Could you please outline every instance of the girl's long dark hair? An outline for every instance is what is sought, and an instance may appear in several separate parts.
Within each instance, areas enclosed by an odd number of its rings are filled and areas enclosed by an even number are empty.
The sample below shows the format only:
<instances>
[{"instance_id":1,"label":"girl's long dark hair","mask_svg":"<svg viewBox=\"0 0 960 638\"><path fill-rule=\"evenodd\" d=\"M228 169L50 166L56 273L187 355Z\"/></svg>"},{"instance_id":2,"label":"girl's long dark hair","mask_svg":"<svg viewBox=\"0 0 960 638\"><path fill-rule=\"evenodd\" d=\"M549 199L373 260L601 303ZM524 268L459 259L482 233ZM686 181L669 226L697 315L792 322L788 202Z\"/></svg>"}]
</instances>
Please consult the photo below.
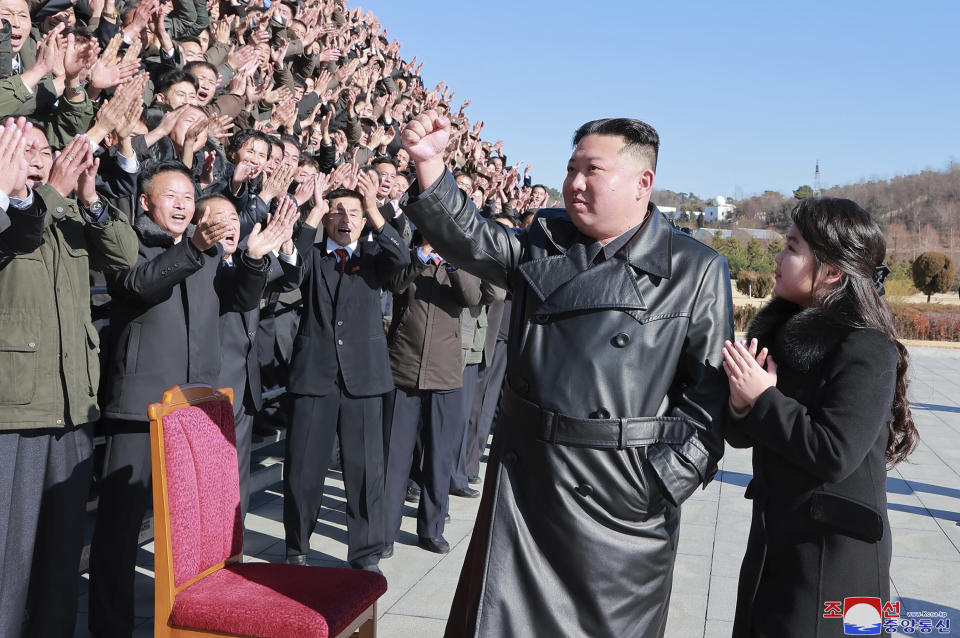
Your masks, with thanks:
<instances>
[{"instance_id":1,"label":"girl's long dark hair","mask_svg":"<svg viewBox=\"0 0 960 638\"><path fill-rule=\"evenodd\" d=\"M904 460L917 446L919 439L906 395L908 383L906 376L909 360L906 348L899 342L891 312L879 293L873 278L876 268L882 264L886 254L886 245L881 231L868 212L852 201L838 198L806 198L794 208L791 216L796 228L811 247L815 260L815 281L822 265L832 266L843 273L839 283L817 295L817 304L826 315L845 325L858 328L874 328L886 334L896 346L899 354L895 392L885 458L891 467Z\"/></svg>"}]
</instances>

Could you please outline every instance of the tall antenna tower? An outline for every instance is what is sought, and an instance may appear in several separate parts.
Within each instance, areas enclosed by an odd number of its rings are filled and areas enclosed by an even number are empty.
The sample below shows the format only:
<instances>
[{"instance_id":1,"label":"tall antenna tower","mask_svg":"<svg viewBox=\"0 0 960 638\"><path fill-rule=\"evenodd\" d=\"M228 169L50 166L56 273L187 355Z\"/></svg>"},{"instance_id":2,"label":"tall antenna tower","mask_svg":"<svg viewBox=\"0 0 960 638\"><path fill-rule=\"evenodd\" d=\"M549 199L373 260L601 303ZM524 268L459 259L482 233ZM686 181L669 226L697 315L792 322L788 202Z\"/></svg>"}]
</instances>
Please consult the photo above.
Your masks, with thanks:
<instances>
[{"instance_id":1,"label":"tall antenna tower","mask_svg":"<svg viewBox=\"0 0 960 638\"><path fill-rule=\"evenodd\" d=\"M819 165L819 161L817 159L816 164L813 189L814 193L814 197L821 197L822 186L821 181L821 174Z\"/></svg>"}]
</instances>

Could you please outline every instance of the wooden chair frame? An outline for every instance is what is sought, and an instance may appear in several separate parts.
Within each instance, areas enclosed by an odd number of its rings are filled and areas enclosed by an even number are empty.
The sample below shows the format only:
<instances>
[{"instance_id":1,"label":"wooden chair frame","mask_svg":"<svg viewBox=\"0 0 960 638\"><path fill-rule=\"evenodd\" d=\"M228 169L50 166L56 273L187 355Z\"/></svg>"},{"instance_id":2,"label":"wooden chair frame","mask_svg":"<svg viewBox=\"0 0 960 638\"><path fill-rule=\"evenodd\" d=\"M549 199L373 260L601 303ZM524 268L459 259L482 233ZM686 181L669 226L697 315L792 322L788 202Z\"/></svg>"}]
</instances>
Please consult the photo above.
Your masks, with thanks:
<instances>
[{"instance_id":1,"label":"wooden chair frame","mask_svg":"<svg viewBox=\"0 0 960 638\"><path fill-rule=\"evenodd\" d=\"M151 444L153 495L155 586L155 609L154 638L196 638L230 636L235 635L170 626L169 621L176 595L185 588L228 565L242 562L242 551L207 569L179 587L174 586L170 527L169 522L169 504L167 493L162 418L177 410L210 402L222 402L233 403L233 388L224 388L214 391L212 387L204 384L186 384L173 387L164 392L161 402L152 404L148 408ZM346 638L359 631L357 638L376 638L377 608L376 601L368 607L347 627L334 638Z\"/></svg>"}]
</instances>

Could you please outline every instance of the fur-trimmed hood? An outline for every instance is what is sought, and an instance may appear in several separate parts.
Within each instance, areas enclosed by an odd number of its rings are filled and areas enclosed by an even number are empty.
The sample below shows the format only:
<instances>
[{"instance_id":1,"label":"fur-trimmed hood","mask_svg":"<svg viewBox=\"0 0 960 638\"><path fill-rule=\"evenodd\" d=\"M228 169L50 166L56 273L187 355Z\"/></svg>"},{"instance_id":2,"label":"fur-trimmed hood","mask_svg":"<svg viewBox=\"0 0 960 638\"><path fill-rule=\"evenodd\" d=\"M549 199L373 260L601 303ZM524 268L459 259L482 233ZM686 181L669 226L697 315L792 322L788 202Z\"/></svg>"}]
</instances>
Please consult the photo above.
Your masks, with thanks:
<instances>
[{"instance_id":1,"label":"fur-trimmed hood","mask_svg":"<svg viewBox=\"0 0 960 638\"><path fill-rule=\"evenodd\" d=\"M805 373L818 365L849 333L852 328L829 317L818 307L804 309L796 304L777 297L764 306L749 326L747 339L758 338L760 348L767 347L775 362Z\"/></svg>"},{"instance_id":2,"label":"fur-trimmed hood","mask_svg":"<svg viewBox=\"0 0 960 638\"><path fill-rule=\"evenodd\" d=\"M174 238L165 230L160 227L150 218L148 214L142 212L136 216L133 225L134 229L138 235L142 244L149 247L157 247L168 248L174 245ZM182 236L184 240L189 239L194 233L195 227L191 222Z\"/></svg>"}]
</instances>

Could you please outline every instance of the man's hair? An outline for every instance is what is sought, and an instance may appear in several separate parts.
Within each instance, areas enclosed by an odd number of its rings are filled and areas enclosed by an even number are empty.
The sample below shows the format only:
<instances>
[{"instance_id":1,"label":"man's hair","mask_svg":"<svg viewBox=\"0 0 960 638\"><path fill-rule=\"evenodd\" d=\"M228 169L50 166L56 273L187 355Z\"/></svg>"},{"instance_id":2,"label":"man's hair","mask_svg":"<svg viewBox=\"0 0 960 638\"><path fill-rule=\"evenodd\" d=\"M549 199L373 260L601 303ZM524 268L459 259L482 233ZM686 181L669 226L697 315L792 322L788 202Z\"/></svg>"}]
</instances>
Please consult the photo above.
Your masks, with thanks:
<instances>
[{"instance_id":1,"label":"man's hair","mask_svg":"<svg viewBox=\"0 0 960 638\"><path fill-rule=\"evenodd\" d=\"M179 39L177 41L179 44L192 43L196 44L202 47L202 43L200 41L197 37L190 36L186 36Z\"/></svg>"},{"instance_id":2,"label":"man's hair","mask_svg":"<svg viewBox=\"0 0 960 638\"><path fill-rule=\"evenodd\" d=\"M375 168L376 167L383 164L388 164L392 165L396 170L396 165L392 158L385 156L381 156L376 158L372 161L370 165Z\"/></svg>"},{"instance_id":3,"label":"man's hair","mask_svg":"<svg viewBox=\"0 0 960 638\"><path fill-rule=\"evenodd\" d=\"M162 173L173 172L179 173L186 177L192 184L193 180L191 172L180 160L161 160L159 161L149 161L145 163L141 170L139 177L139 193L149 193L150 189L155 178Z\"/></svg>"},{"instance_id":4,"label":"man's hair","mask_svg":"<svg viewBox=\"0 0 960 638\"><path fill-rule=\"evenodd\" d=\"M200 68L205 68L211 71L219 78L219 73L217 70L216 66L204 60L197 60L188 63L182 68L186 71L192 74L195 69Z\"/></svg>"},{"instance_id":5,"label":"man's hair","mask_svg":"<svg viewBox=\"0 0 960 638\"><path fill-rule=\"evenodd\" d=\"M547 193L547 189L545 185L541 184L536 184L532 186L531 191L539 187L539 188L543 189L544 192Z\"/></svg>"},{"instance_id":6,"label":"man's hair","mask_svg":"<svg viewBox=\"0 0 960 638\"><path fill-rule=\"evenodd\" d=\"M337 188L330 192L326 197L327 201L331 203L336 199L345 198L353 198L363 203L363 197L357 190L344 188Z\"/></svg>"},{"instance_id":7,"label":"man's hair","mask_svg":"<svg viewBox=\"0 0 960 638\"><path fill-rule=\"evenodd\" d=\"M231 136L227 150L229 157L234 157L248 140L254 139L262 141L267 144L267 153L269 158L270 144L270 140L263 132L253 129L242 129Z\"/></svg>"},{"instance_id":8,"label":"man's hair","mask_svg":"<svg viewBox=\"0 0 960 638\"><path fill-rule=\"evenodd\" d=\"M270 146L269 154L272 154L273 148L277 148L281 151L281 155L285 154L282 141L279 137L272 135L267 135L267 140Z\"/></svg>"},{"instance_id":9,"label":"man's hair","mask_svg":"<svg viewBox=\"0 0 960 638\"><path fill-rule=\"evenodd\" d=\"M195 210L193 220L194 224L198 223L203 214L204 207L213 201L220 200L224 201L231 205L236 213L236 207L230 199L221 193L215 193L211 194L205 195L196 200L195 205Z\"/></svg>"},{"instance_id":10,"label":"man's hair","mask_svg":"<svg viewBox=\"0 0 960 638\"><path fill-rule=\"evenodd\" d=\"M606 118L588 122L578 128L574 135L573 142L574 148L585 137L589 135L600 135L619 136L624 140L625 145L621 153L631 153L637 158L647 162L655 172L656 168L659 146L659 136L654 128L642 121L630 118Z\"/></svg>"},{"instance_id":11,"label":"man's hair","mask_svg":"<svg viewBox=\"0 0 960 638\"><path fill-rule=\"evenodd\" d=\"M67 28L61 33L61 37L65 37L70 35L74 35L75 41L78 42L88 42L95 39L95 35L90 29L78 22L75 26Z\"/></svg>"},{"instance_id":12,"label":"man's hair","mask_svg":"<svg viewBox=\"0 0 960 638\"><path fill-rule=\"evenodd\" d=\"M298 165L298 168L305 166L311 166L315 168L320 172L320 165L318 161L313 157L308 155L301 155Z\"/></svg>"},{"instance_id":13,"label":"man's hair","mask_svg":"<svg viewBox=\"0 0 960 638\"><path fill-rule=\"evenodd\" d=\"M287 134L282 134L279 139L284 143L289 143L295 146L299 151L303 151L301 147L300 142L297 137ZM284 151L285 155L286 153L285 149Z\"/></svg>"},{"instance_id":14,"label":"man's hair","mask_svg":"<svg viewBox=\"0 0 960 638\"><path fill-rule=\"evenodd\" d=\"M192 74L183 69L172 69L162 74L157 80L155 93L164 93L172 86L179 83L186 82L190 83L196 91L198 87L198 82Z\"/></svg>"}]
</instances>

